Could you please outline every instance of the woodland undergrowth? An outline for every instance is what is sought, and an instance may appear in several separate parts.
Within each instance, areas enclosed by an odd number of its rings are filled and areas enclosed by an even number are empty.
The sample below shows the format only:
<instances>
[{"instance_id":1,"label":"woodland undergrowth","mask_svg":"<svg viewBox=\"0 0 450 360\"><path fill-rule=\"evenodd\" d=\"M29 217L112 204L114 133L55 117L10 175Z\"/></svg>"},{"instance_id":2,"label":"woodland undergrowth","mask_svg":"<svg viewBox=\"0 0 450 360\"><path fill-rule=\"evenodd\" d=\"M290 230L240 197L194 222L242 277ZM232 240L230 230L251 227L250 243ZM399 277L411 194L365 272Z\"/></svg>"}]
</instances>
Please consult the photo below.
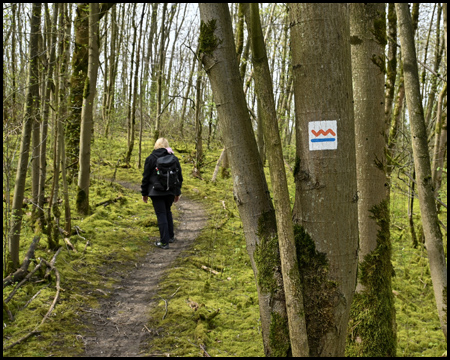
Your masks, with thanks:
<instances>
[{"instance_id":1,"label":"woodland undergrowth","mask_svg":"<svg viewBox=\"0 0 450 360\"><path fill-rule=\"evenodd\" d=\"M158 305L151 310L148 328L156 331L152 343L142 347L142 355L198 356L207 354L211 356L264 356L263 350L256 288L237 209L234 203L231 178L218 176L216 183L210 181L222 148L215 145L205 151L200 178L192 176L195 146L171 140L171 145L180 160L184 174L183 196L202 202L209 216L208 223L189 251L182 254L159 284ZM69 238L76 252L66 247L60 238L59 244L63 247L54 264L60 275L60 297L53 311L37 333L9 350L3 352L3 356L76 356L84 353L83 335L87 326L81 320L87 304L94 309L101 298L109 296L114 284L127 277L150 247L148 239L158 235L156 218L151 209L142 202L140 194L110 181L112 178L140 185L142 170L137 167L137 153L132 159L132 168L123 168L118 160L124 157L125 137L115 136L113 140L95 139L92 154L92 177L90 193L91 215L84 217L74 214L72 224L74 230ZM394 178L391 194L391 227L395 276L393 280L397 321L398 341L397 356L441 356L448 349L437 316L425 246L413 247L407 223L407 202L404 183ZM16 294L7 305L10 313L3 312L3 344L4 348L33 331L47 312L55 296L55 275L45 282L37 272ZM28 206L25 211L21 242L21 260L28 249L34 235ZM30 270L38 263L40 258L50 261L54 254L48 250L46 236L42 234ZM152 141L149 137L143 143L143 162L152 149ZM294 198L294 187L292 174L286 166L292 203ZM294 167L293 149L288 149L285 154L289 167ZM414 209L416 224L420 233L420 212L418 207ZM71 202L75 200L76 185L72 184L69 189ZM16 283L3 289L3 300L9 295ZM441 220L446 224L446 209L442 208ZM26 195L30 196L30 178ZM175 219L180 215L174 210ZM267 166L266 177L270 180Z\"/></svg>"}]
</instances>

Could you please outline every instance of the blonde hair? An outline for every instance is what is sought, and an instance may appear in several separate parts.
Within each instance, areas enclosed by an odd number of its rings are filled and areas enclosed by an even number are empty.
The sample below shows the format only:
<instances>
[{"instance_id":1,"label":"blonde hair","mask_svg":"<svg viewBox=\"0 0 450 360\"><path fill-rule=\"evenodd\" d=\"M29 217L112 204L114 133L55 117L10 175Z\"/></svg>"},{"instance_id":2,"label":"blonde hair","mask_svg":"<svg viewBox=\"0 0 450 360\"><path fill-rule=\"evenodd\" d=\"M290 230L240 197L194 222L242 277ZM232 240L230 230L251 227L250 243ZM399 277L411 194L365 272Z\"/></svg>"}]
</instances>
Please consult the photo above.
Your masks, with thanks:
<instances>
[{"instance_id":1,"label":"blonde hair","mask_svg":"<svg viewBox=\"0 0 450 360\"><path fill-rule=\"evenodd\" d=\"M169 147L169 143L167 139L163 138L159 138L155 143L154 147L155 151L156 149L165 148Z\"/></svg>"}]
</instances>

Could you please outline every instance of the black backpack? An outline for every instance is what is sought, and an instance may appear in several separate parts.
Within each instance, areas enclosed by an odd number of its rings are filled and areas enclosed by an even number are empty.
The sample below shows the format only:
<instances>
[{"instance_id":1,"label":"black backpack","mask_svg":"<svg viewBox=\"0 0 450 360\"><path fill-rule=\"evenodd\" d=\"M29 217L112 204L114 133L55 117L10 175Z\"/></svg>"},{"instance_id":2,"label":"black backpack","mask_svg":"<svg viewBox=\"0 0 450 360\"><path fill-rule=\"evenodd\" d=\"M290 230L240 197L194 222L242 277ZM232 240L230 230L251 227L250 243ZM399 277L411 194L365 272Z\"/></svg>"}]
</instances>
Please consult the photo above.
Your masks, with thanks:
<instances>
[{"instance_id":1,"label":"black backpack","mask_svg":"<svg viewBox=\"0 0 450 360\"><path fill-rule=\"evenodd\" d=\"M154 183L154 189L158 191L165 191L174 190L179 184L179 172L177 159L174 154L170 154L157 158L156 165L157 182Z\"/></svg>"}]
</instances>

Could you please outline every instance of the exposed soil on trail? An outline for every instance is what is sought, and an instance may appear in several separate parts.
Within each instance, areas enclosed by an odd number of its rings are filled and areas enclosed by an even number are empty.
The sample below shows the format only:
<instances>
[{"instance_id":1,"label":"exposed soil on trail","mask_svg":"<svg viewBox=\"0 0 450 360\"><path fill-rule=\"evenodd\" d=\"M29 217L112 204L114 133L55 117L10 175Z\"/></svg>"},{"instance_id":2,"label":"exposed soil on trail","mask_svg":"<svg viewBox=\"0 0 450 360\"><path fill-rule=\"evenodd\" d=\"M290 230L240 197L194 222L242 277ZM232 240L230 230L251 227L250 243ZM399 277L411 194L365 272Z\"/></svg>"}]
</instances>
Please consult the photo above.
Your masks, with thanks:
<instances>
[{"instance_id":1,"label":"exposed soil on trail","mask_svg":"<svg viewBox=\"0 0 450 360\"><path fill-rule=\"evenodd\" d=\"M179 211L178 226L175 230L176 241L170 244L170 248L165 250L152 245L157 238L151 238L148 253L122 281L118 283L110 296L100 301L100 306L95 309L85 309L87 315L85 321L91 330L83 338L85 345L85 356L92 357L100 356L131 357L140 355L140 344L150 340L152 329L146 328L150 308L156 305L159 300L157 296L158 284L164 273L170 269L172 263L182 252L190 247L206 224L207 216L201 204L182 196L180 201L174 205ZM140 190L139 185L116 181L123 186L138 191ZM149 211L153 211L150 202Z\"/></svg>"}]
</instances>

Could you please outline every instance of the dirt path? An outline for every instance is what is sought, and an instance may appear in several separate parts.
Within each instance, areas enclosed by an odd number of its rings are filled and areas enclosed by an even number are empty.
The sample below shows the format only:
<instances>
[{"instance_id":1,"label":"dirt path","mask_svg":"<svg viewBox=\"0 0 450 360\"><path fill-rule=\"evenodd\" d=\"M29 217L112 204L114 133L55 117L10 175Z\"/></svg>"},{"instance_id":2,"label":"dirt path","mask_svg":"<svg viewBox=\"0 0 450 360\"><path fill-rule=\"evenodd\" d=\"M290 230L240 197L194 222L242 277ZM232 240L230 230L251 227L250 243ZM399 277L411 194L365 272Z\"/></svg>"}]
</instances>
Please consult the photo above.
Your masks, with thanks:
<instances>
[{"instance_id":1,"label":"dirt path","mask_svg":"<svg viewBox=\"0 0 450 360\"><path fill-rule=\"evenodd\" d=\"M207 216L202 206L198 203L184 197L175 205L180 212L178 228L175 229L176 242L170 244L170 249L164 250L152 246L146 256L128 276L116 287L111 296L101 301L98 309L85 309L88 315L86 320L94 331L95 336L85 336L83 339L85 343L85 355L89 357L103 356L126 357L139 356L140 343L150 336L144 325L148 322L149 309L158 302L160 298L155 298L158 288L158 283L164 272L170 269L172 263L180 254L184 250L188 249L206 224ZM119 182L123 186L139 191L137 185Z\"/></svg>"}]
</instances>

